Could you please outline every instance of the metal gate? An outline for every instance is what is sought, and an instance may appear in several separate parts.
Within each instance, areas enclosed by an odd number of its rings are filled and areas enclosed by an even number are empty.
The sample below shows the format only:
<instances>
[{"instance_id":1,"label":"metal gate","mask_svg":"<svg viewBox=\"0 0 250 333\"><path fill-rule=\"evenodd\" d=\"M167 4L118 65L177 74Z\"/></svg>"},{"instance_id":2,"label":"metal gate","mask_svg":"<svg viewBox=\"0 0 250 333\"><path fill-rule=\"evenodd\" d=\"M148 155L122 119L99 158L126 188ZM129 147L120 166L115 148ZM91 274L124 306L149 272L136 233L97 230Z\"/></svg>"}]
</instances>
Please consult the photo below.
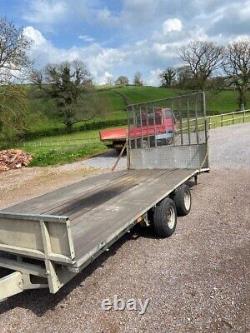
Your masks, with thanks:
<instances>
[{"instance_id":1,"label":"metal gate","mask_svg":"<svg viewBox=\"0 0 250 333\"><path fill-rule=\"evenodd\" d=\"M208 125L206 115L206 109L205 94L201 92L191 94L165 99L155 101L148 103L133 104L128 106L128 167L131 169L168 169L178 168L193 169L209 169L208 152Z\"/></svg>"}]
</instances>

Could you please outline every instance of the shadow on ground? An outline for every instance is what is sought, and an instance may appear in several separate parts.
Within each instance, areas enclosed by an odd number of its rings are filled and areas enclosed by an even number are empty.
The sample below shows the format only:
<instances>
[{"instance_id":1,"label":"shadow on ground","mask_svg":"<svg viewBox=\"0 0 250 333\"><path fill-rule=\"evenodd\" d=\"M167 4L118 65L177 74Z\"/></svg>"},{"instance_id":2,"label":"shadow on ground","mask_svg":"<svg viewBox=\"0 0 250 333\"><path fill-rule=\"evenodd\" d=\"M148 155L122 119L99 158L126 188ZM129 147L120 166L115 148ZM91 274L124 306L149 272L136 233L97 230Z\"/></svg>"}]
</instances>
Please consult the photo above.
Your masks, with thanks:
<instances>
[{"instance_id":1,"label":"shadow on ground","mask_svg":"<svg viewBox=\"0 0 250 333\"><path fill-rule=\"evenodd\" d=\"M3 301L0 305L0 315L17 307L27 309L33 312L38 316L44 315L47 311L52 310L70 293L76 288L83 284L84 280L92 274L98 268L102 267L107 259L112 256L114 256L121 246L122 247L125 242L135 240L140 237L151 238L155 237L151 228L142 228L139 226L135 226L131 231L124 236L113 245L108 252L105 252L101 255L92 263L80 273L69 282L60 290L55 294L50 294L48 289L37 289L26 291L20 294L13 296L8 299ZM0 277L5 274L10 273L6 270L0 270Z\"/></svg>"}]
</instances>

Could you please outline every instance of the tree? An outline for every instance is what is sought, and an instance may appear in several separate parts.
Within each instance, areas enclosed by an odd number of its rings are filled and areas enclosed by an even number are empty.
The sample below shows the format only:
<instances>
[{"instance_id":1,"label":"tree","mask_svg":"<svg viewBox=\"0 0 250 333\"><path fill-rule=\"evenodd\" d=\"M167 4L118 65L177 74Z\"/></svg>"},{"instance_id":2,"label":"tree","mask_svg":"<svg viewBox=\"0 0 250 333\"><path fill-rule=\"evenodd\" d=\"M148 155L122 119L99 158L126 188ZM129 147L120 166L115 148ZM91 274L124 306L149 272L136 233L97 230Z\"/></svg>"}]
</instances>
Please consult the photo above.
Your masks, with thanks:
<instances>
[{"instance_id":1,"label":"tree","mask_svg":"<svg viewBox=\"0 0 250 333\"><path fill-rule=\"evenodd\" d=\"M226 80L227 82L227 78L224 76L223 76L219 75L221 76L215 76L209 79L208 78L207 85L207 89L213 91L213 93L218 93L222 91L227 85Z\"/></svg>"},{"instance_id":2,"label":"tree","mask_svg":"<svg viewBox=\"0 0 250 333\"><path fill-rule=\"evenodd\" d=\"M223 51L222 47L218 46L212 42L202 41L192 41L187 45L180 49L180 57L189 67L193 75L193 77L196 88L203 90L205 89L207 81L213 74L217 70L221 63Z\"/></svg>"},{"instance_id":3,"label":"tree","mask_svg":"<svg viewBox=\"0 0 250 333\"><path fill-rule=\"evenodd\" d=\"M13 140L25 130L25 121L27 108L26 107L26 92L23 86L16 84L19 83L26 69L31 65L27 55L27 51L31 43L24 37L22 29L15 28L15 25L8 21L4 18L0 18L0 83L1 87L0 92L0 140L5 142Z\"/></svg>"},{"instance_id":4,"label":"tree","mask_svg":"<svg viewBox=\"0 0 250 333\"><path fill-rule=\"evenodd\" d=\"M173 68L169 67L160 74L161 84L164 87L172 87L175 82L176 76L176 70Z\"/></svg>"},{"instance_id":5,"label":"tree","mask_svg":"<svg viewBox=\"0 0 250 333\"><path fill-rule=\"evenodd\" d=\"M22 30L15 27L13 23L9 22L4 18L0 18L0 84L6 84L20 79L20 74L23 74L24 69L29 68L30 64L29 59L27 55L27 51L30 46L30 42L25 37Z\"/></svg>"},{"instance_id":6,"label":"tree","mask_svg":"<svg viewBox=\"0 0 250 333\"><path fill-rule=\"evenodd\" d=\"M176 84L179 88L184 89L193 89L194 85L193 79L193 75L191 71L189 66L181 66L176 69Z\"/></svg>"},{"instance_id":7,"label":"tree","mask_svg":"<svg viewBox=\"0 0 250 333\"><path fill-rule=\"evenodd\" d=\"M238 99L239 107L242 108L246 107L247 102L247 98L246 96L247 92L250 82L250 40L245 40L243 41L235 42L230 44L225 48L224 53L223 66L224 70L230 81L230 84L235 86L238 92Z\"/></svg>"},{"instance_id":8,"label":"tree","mask_svg":"<svg viewBox=\"0 0 250 333\"><path fill-rule=\"evenodd\" d=\"M125 76L119 76L115 82L116 85L125 85L125 86L129 84L129 79Z\"/></svg>"},{"instance_id":9,"label":"tree","mask_svg":"<svg viewBox=\"0 0 250 333\"><path fill-rule=\"evenodd\" d=\"M58 65L48 65L41 71L33 70L32 79L33 83L37 84L45 93L46 96L55 100L58 114L69 131L71 131L74 124L78 122L85 121L94 118L97 114L99 115L105 111L105 103L101 102L99 99L92 83L92 78L83 62L75 61L70 63L66 62Z\"/></svg>"},{"instance_id":10,"label":"tree","mask_svg":"<svg viewBox=\"0 0 250 333\"><path fill-rule=\"evenodd\" d=\"M27 97L25 88L20 85L9 84L1 86L0 94L0 146L4 145L16 140L19 135L23 134L26 126L27 104Z\"/></svg>"},{"instance_id":11,"label":"tree","mask_svg":"<svg viewBox=\"0 0 250 333\"><path fill-rule=\"evenodd\" d=\"M136 72L134 78L134 85L137 86L143 86L142 75L140 72Z\"/></svg>"},{"instance_id":12,"label":"tree","mask_svg":"<svg viewBox=\"0 0 250 333\"><path fill-rule=\"evenodd\" d=\"M105 84L109 86L113 86L113 80L112 76L108 76L106 79L106 83Z\"/></svg>"}]
</instances>

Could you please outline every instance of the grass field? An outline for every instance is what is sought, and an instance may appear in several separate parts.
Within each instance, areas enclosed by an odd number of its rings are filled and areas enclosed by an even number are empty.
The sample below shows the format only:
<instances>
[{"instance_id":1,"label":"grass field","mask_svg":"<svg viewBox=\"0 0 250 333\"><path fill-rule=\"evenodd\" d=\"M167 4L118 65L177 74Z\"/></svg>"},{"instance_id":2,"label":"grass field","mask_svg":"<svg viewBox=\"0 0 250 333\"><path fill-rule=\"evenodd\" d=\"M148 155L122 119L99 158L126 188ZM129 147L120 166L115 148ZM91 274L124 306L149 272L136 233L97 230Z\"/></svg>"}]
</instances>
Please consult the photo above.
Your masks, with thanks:
<instances>
[{"instance_id":1,"label":"grass field","mask_svg":"<svg viewBox=\"0 0 250 333\"><path fill-rule=\"evenodd\" d=\"M108 149L99 139L99 130L94 130L92 131L84 131L73 133L69 135L65 135L46 137L27 141L17 147L19 147L32 154L33 157L32 166L42 166L68 163L103 152ZM212 128L231 125L239 123L250 122L250 111L245 113L220 115L216 115L208 117L209 127ZM193 121L190 126L195 130L195 121ZM183 122L183 126L185 127L185 122Z\"/></svg>"},{"instance_id":2,"label":"grass field","mask_svg":"<svg viewBox=\"0 0 250 333\"><path fill-rule=\"evenodd\" d=\"M99 140L99 130L78 131L70 134L52 136L48 136L36 138L36 133L45 130L59 128L63 130L64 126L55 115L54 110L55 106L53 101L40 98L31 98L29 104L29 130L34 134L34 138L30 139L18 144L17 146L31 153L33 157L32 165L38 165L42 166L67 163L103 152L107 149ZM105 89L99 89L97 94L103 94L108 101L111 110L105 116L95 118L94 122L106 120L113 120L126 119L126 112L124 111L126 107L124 96L126 96L126 101L130 103L137 103L144 102L171 97L186 93L182 90L151 87L136 87L131 86ZM213 93L207 93L207 105L208 115L220 114L235 111L237 108L237 103L236 94L232 91L223 91L217 94ZM223 121L218 117L212 117L210 121L213 127L224 125L228 125L232 116L224 116ZM234 122L240 122L242 119L235 119ZM75 126L79 128L82 124L80 123ZM245 121L250 121L249 116Z\"/></svg>"},{"instance_id":3,"label":"grass field","mask_svg":"<svg viewBox=\"0 0 250 333\"><path fill-rule=\"evenodd\" d=\"M85 123L91 123L106 120L117 120L126 118L126 104L124 96L129 103L135 103L144 102L152 100L166 98L178 95L184 92L179 90L151 87L139 87L127 86L129 87L124 87L100 89L97 93L104 97L107 102L109 109L105 114L98 117ZM64 124L55 116L55 104L50 100L46 100L42 98L30 98L29 105L29 111L28 128L30 132L35 133L39 131L51 129L64 128ZM74 126L80 128L84 124L81 121Z\"/></svg>"},{"instance_id":4,"label":"grass field","mask_svg":"<svg viewBox=\"0 0 250 333\"><path fill-rule=\"evenodd\" d=\"M42 166L60 164L68 163L103 152L107 149L105 145L99 141L99 130L94 130L92 131L78 132L66 135L55 136L47 137L26 141L23 143L18 145L18 147L32 154L33 158L31 165L34 166Z\"/></svg>"},{"instance_id":5,"label":"grass field","mask_svg":"<svg viewBox=\"0 0 250 333\"><path fill-rule=\"evenodd\" d=\"M106 120L117 120L126 118L126 113L125 111L126 105L123 95L129 103L137 103L172 97L186 93L185 91L176 89L171 89L152 87L143 87L127 86L129 87L124 87L101 89L97 93L103 95L108 102L109 110L106 114L89 121L89 123ZM64 128L64 124L56 117L54 112L55 106L51 100L45 100L41 98L30 99L29 108L29 123L28 127L31 132L35 134L38 131L59 128ZM235 111L237 108L237 96L235 92L230 90L222 91L218 93L212 92L207 92L207 109L209 114L215 114ZM80 128L84 124L80 122L74 126ZM250 91L249 93L249 102L250 100Z\"/></svg>"}]
</instances>

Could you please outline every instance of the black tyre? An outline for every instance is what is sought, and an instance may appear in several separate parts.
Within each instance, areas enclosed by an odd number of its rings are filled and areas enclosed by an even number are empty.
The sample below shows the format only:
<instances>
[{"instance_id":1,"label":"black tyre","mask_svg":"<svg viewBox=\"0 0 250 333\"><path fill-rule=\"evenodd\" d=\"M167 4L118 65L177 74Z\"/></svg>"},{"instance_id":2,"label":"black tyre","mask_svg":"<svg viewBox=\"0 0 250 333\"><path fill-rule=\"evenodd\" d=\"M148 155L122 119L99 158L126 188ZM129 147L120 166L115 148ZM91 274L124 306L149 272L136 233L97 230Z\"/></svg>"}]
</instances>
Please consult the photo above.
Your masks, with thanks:
<instances>
[{"instance_id":1,"label":"black tyre","mask_svg":"<svg viewBox=\"0 0 250 333\"><path fill-rule=\"evenodd\" d=\"M192 201L192 199L190 189L188 185L184 184L183 184L175 191L174 200L176 207L178 216L184 216L188 215L191 209Z\"/></svg>"},{"instance_id":2,"label":"black tyre","mask_svg":"<svg viewBox=\"0 0 250 333\"><path fill-rule=\"evenodd\" d=\"M153 224L154 230L157 236L163 238L165 238L171 236L174 232L176 228L177 220L177 213L175 204L173 200L169 198L165 198L158 206L157 205L154 211Z\"/></svg>"}]
</instances>

